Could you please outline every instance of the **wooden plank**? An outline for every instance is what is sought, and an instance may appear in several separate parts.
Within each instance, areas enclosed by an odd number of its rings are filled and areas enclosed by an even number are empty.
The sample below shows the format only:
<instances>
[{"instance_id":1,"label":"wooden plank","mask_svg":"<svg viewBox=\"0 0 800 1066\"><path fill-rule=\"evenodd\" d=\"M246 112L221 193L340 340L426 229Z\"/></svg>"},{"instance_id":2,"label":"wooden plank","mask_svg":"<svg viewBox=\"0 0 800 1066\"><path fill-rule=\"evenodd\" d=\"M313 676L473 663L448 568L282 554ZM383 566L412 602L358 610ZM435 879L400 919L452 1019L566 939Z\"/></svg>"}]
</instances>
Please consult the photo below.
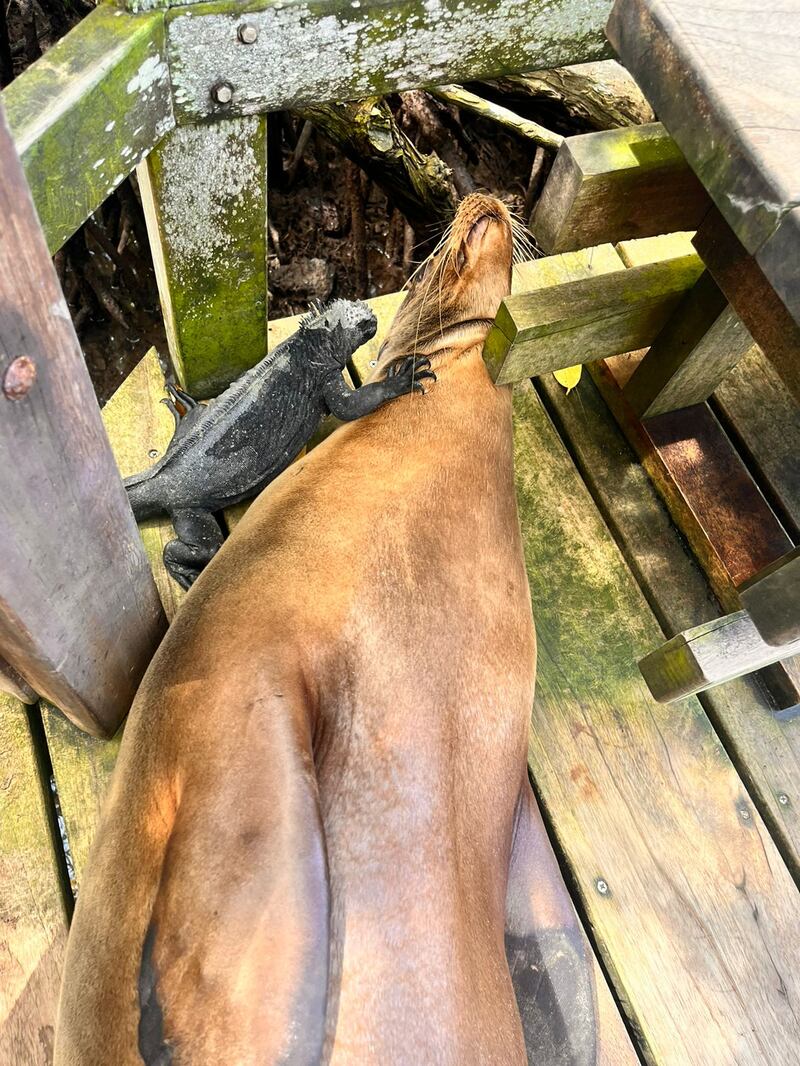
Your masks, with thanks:
<instances>
[{"instance_id":1,"label":"wooden plank","mask_svg":"<svg viewBox=\"0 0 800 1066\"><path fill-rule=\"evenodd\" d=\"M705 401L729 371L753 346L753 340L708 272L704 271L694 286L686 295L659 334L623 390L627 400L640 418L647 418Z\"/></svg>"},{"instance_id":2,"label":"wooden plank","mask_svg":"<svg viewBox=\"0 0 800 1066\"><path fill-rule=\"evenodd\" d=\"M172 361L183 386L198 399L214 396L267 354L266 129L263 117L227 119L208 126L185 125L173 131L139 168L138 172Z\"/></svg>"},{"instance_id":3,"label":"wooden plank","mask_svg":"<svg viewBox=\"0 0 800 1066\"><path fill-rule=\"evenodd\" d=\"M800 641L800 548L796 548L739 587L739 592L743 604L762 639L771 645L784 645L792 641Z\"/></svg>"},{"instance_id":4,"label":"wooden plank","mask_svg":"<svg viewBox=\"0 0 800 1066\"><path fill-rule=\"evenodd\" d=\"M539 379L536 386L543 392L549 411L595 501L667 637L721 614L720 606L646 472L625 439L592 380L586 375L568 396L550 375ZM783 720L773 714L773 706L756 675L733 681L702 694L699 698L796 880L800 877L800 717Z\"/></svg>"},{"instance_id":5,"label":"wooden plank","mask_svg":"<svg viewBox=\"0 0 800 1066\"><path fill-rule=\"evenodd\" d=\"M528 754L536 788L576 885L596 940L623 1006L642 1040L646 1061L671 1066L748 1066L791 1061L800 1038L793 1008L800 954L796 887L700 705L693 699L678 713L651 700L636 667L637 656L660 638L660 629L534 393L522 386L515 390L516 476L527 565L539 638L539 666Z\"/></svg>"},{"instance_id":6,"label":"wooden plank","mask_svg":"<svg viewBox=\"0 0 800 1066\"><path fill-rule=\"evenodd\" d=\"M734 6L713 0L616 0L607 28L608 37L727 220L749 252L754 253L775 230L785 213L800 202L800 129L797 122L797 101L800 95L800 9L779 0L738 0ZM796 261L799 246L795 244L792 258Z\"/></svg>"},{"instance_id":7,"label":"wooden plank","mask_svg":"<svg viewBox=\"0 0 800 1066\"><path fill-rule=\"evenodd\" d=\"M800 242L800 207L795 207L783 215L776 230L758 251L756 261L761 271L766 275L775 291L791 314L795 322L800 322L800 288L796 267Z\"/></svg>"},{"instance_id":8,"label":"wooden plank","mask_svg":"<svg viewBox=\"0 0 800 1066\"><path fill-rule=\"evenodd\" d=\"M756 260L749 254L718 211L712 208L694 238L694 244L717 283L752 335L794 394L800 403L800 325L777 294Z\"/></svg>"},{"instance_id":9,"label":"wooden plank","mask_svg":"<svg viewBox=\"0 0 800 1066\"><path fill-rule=\"evenodd\" d=\"M105 741L80 733L55 709L45 704L42 709L45 729L75 871L75 879L79 885L98 822L106 789L118 753L121 731L114 739ZM164 379L156 351L152 348L104 407L103 418L120 472L124 477L146 468L162 456L172 436L173 418L160 400L165 396ZM168 620L172 619L186 593L166 573L162 558L163 547L174 535L170 522L164 518L148 520L140 524L140 533Z\"/></svg>"},{"instance_id":10,"label":"wooden plank","mask_svg":"<svg viewBox=\"0 0 800 1066\"><path fill-rule=\"evenodd\" d=\"M621 265L619 270L594 278L585 278L508 297L502 303L484 347L484 358L497 384L506 384L554 370L643 347L651 343L703 270L700 258L691 254L626 269Z\"/></svg>"},{"instance_id":11,"label":"wooden plank","mask_svg":"<svg viewBox=\"0 0 800 1066\"><path fill-rule=\"evenodd\" d=\"M743 610L702 624L677 635L639 660L639 667L653 697L660 702L673 702L765 667L777 661L800 653L800 637L784 646L775 646L765 642L747 612Z\"/></svg>"},{"instance_id":12,"label":"wooden plank","mask_svg":"<svg viewBox=\"0 0 800 1066\"><path fill-rule=\"evenodd\" d=\"M3 291L0 309L0 451L16 460L4 463L0 477L0 540L3 545L3 564L0 568L0 653L33 689L51 699L83 727L106 736L115 730L162 635L165 620L103 426L89 376L4 117L0 109L0 287Z\"/></svg>"},{"instance_id":13,"label":"wooden plank","mask_svg":"<svg viewBox=\"0 0 800 1066\"><path fill-rule=\"evenodd\" d=\"M287 5L260 0L248 5L245 16L237 0L222 0L167 12L168 42L176 115L181 123L218 115L221 107L210 96L210 87L223 80L233 85L233 96L224 113L251 114L334 100L353 100L421 86L445 84L602 58L610 54L603 30L611 0L361 0L356 8L346 0L298 0ZM255 42L243 44L236 27L245 21L258 31Z\"/></svg>"},{"instance_id":14,"label":"wooden plank","mask_svg":"<svg viewBox=\"0 0 800 1066\"><path fill-rule=\"evenodd\" d=\"M0 773L0 953L0 1061L11 1066L51 1066L57 1004L67 933L66 891L61 876L49 808L49 782L42 778L29 716L39 715L8 696L0 693L0 750L2 766Z\"/></svg>"},{"instance_id":15,"label":"wooden plank","mask_svg":"<svg viewBox=\"0 0 800 1066\"><path fill-rule=\"evenodd\" d=\"M708 197L677 146L660 122L569 137L561 146L532 217L530 229L543 250L549 254L573 250L621 240L696 228L709 206Z\"/></svg>"},{"instance_id":16,"label":"wooden plank","mask_svg":"<svg viewBox=\"0 0 800 1066\"><path fill-rule=\"evenodd\" d=\"M129 16L103 3L4 90L1 96L51 254L55 252L123 180L174 124L168 70L165 59L163 15Z\"/></svg>"}]
</instances>

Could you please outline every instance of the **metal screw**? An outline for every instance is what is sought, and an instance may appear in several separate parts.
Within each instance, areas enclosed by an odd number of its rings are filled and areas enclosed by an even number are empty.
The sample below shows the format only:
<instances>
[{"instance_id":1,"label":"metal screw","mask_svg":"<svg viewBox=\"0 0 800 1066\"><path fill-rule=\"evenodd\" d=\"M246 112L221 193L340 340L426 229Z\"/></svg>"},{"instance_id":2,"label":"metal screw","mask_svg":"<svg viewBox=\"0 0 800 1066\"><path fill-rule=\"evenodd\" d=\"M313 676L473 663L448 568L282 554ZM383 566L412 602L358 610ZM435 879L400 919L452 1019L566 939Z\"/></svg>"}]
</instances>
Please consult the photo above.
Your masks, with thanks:
<instances>
[{"instance_id":1,"label":"metal screw","mask_svg":"<svg viewBox=\"0 0 800 1066\"><path fill-rule=\"evenodd\" d=\"M609 892L609 887L607 883L602 879L598 879L596 883L596 887L598 892L602 895L607 895Z\"/></svg>"},{"instance_id":2,"label":"metal screw","mask_svg":"<svg viewBox=\"0 0 800 1066\"><path fill-rule=\"evenodd\" d=\"M211 90L211 95L214 101L219 104L225 106L231 103L233 95L233 87L231 83L226 81L222 81L215 84Z\"/></svg>"},{"instance_id":3,"label":"metal screw","mask_svg":"<svg viewBox=\"0 0 800 1066\"><path fill-rule=\"evenodd\" d=\"M36 364L28 356L19 356L8 365L3 380L3 394L10 400L18 400L24 397L29 391L36 379L37 373Z\"/></svg>"},{"instance_id":4,"label":"metal screw","mask_svg":"<svg viewBox=\"0 0 800 1066\"><path fill-rule=\"evenodd\" d=\"M153 459L157 457L158 457L159 453L157 449L150 449L148 452L148 456Z\"/></svg>"},{"instance_id":5,"label":"metal screw","mask_svg":"<svg viewBox=\"0 0 800 1066\"><path fill-rule=\"evenodd\" d=\"M257 40L259 31L257 26L252 23L248 22L240 25L237 32L240 42L247 45L252 44Z\"/></svg>"},{"instance_id":6,"label":"metal screw","mask_svg":"<svg viewBox=\"0 0 800 1066\"><path fill-rule=\"evenodd\" d=\"M789 798L787 794L782 792L778 794L778 800L781 805L787 806L789 803Z\"/></svg>"},{"instance_id":7,"label":"metal screw","mask_svg":"<svg viewBox=\"0 0 800 1066\"><path fill-rule=\"evenodd\" d=\"M751 816L749 811L745 808L740 808L739 811L741 818L745 821L749 820Z\"/></svg>"}]
</instances>

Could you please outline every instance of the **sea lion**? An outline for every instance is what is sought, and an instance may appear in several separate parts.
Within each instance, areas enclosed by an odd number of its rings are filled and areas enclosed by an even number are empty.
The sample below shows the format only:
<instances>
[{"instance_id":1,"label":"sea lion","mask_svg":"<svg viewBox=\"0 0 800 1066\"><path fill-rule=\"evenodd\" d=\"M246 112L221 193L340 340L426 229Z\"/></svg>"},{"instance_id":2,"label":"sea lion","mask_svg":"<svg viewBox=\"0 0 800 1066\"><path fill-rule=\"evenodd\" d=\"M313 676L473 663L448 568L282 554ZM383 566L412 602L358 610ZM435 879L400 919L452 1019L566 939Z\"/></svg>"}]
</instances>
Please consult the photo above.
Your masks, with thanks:
<instances>
[{"instance_id":1,"label":"sea lion","mask_svg":"<svg viewBox=\"0 0 800 1066\"><path fill-rule=\"evenodd\" d=\"M515 1066L530 1062L587 1066L595 1060L593 970L526 777L526 750L535 674L535 637L515 499L510 390L494 386L481 358L482 345L512 275L512 222L503 204L490 196L465 198L445 240L413 283L379 356L377 375L406 356L429 357L436 381L341 429L267 487L193 587L149 669L131 711L98 837L81 887L68 949L56 1042L55 1066L217 1066L357 1066Z\"/></svg>"}]
</instances>

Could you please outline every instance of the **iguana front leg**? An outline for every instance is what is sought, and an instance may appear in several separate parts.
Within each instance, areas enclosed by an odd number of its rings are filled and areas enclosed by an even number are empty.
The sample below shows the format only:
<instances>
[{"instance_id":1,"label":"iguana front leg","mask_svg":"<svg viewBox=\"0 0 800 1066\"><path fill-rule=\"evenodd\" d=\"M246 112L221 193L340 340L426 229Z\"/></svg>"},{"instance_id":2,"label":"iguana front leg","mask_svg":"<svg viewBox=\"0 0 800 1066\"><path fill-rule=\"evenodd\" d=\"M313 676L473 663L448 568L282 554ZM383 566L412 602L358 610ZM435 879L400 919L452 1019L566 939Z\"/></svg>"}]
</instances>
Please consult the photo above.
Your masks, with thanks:
<instances>
[{"instance_id":1,"label":"iguana front leg","mask_svg":"<svg viewBox=\"0 0 800 1066\"><path fill-rule=\"evenodd\" d=\"M199 508L176 511L171 515L177 538L169 542L164 548L163 557L167 570L183 589L188 589L220 548L223 542L223 533L217 521L211 512Z\"/></svg>"},{"instance_id":2,"label":"iguana front leg","mask_svg":"<svg viewBox=\"0 0 800 1066\"><path fill-rule=\"evenodd\" d=\"M436 376L430 368L430 360L424 357L417 358L409 356L390 367L385 379L364 385L354 390L350 388L342 376L338 374L327 383L323 390L323 397L331 414L343 421L351 421L370 413L389 400L411 392L424 392L422 381L427 380L436 380Z\"/></svg>"}]
</instances>

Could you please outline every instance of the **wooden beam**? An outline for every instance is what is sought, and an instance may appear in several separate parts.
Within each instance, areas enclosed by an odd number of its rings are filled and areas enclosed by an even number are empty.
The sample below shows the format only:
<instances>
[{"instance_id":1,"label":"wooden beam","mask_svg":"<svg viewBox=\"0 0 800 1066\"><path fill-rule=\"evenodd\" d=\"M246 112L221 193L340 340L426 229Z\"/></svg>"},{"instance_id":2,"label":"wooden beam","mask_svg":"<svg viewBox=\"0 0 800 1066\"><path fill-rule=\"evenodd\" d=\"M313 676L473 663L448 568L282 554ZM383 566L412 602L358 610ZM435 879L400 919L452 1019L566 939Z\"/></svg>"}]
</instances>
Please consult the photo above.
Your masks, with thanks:
<instances>
[{"instance_id":1,"label":"wooden beam","mask_svg":"<svg viewBox=\"0 0 800 1066\"><path fill-rule=\"evenodd\" d=\"M104 800L121 741L121 729L111 740L102 740L75 729L58 710L43 702L42 713L52 765L73 862L75 881L79 888L100 817ZM125 476L141 471L162 457L171 439L174 426L173 418L161 401L167 394L157 352L152 348L117 390L103 409L103 420L120 473ZM175 536L171 523L166 516L141 522L140 534L167 617L171 621L186 594L168 574L163 563L163 547Z\"/></svg>"},{"instance_id":2,"label":"wooden beam","mask_svg":"<svg viewBox=\"0 0 800 1066\"><path fill-rule=\"evenodd\" d=\"M357 7L347 0L302 0L287 4L258 0L243 11L239 0L222 0L189 8L173 7L166 16L176 115L181 123L227 114L251 114L334 100L354 100L416 87L450 83L601 58L610 54L603 30L612 0L421 0L361 0ZM212 98L212 87L222 81L232 85L232 99L222 106ZM236 31L244 23L253 28L255 39L246 44Z\"/></svg>"},{"instance_id":3,"label":"wooden beam","mask_svg":"<svg viewBox=\"0 0 800 1066\"><path fill-rule=\"evenodd\" d=\"M705 187L748 251L754 253L774 231L787 211L800 202L800 133L796 119L800 82L797 42L800 31L797 4L754 0L739 0L733 5L710 0L616 0L607 28L608 36L625 67L631 72ZM797 244L791 259L797 259Z\"/></svg>"},{"instance_id":4,"label":"wooden beam","mask_svg":"<svg viewBox=\"0 0 800 1066\"><path fill-rule=\"evenodd\" d=\"M655 339L647 354L632 375L624 390L626 398L640 418L646 418L699 403L707 399L727 373L753 347L753 340L708 272L704 271L694 286L686 295Z\"/></svg>"},{"instance_id":5,"label":"wooden beam","mask_svg":"<svg viewBox=\"0 0 800 1066\"><path fill-rule=\"evenodd\" d=\"M17 671L0 656L0 691L11 695L16 699L26 704L32 705L38 702L38 696Z\"/></svg>"},{"instance_id":6,"label":"wooden beam","mask_svg":"<svg viewBox=\"0 0 800 1066\"><path fill-rule=\"evenodd\" d=\"M4 556L0 568L0 653L34 690L50 698L84 729L103 734L113 733L129 706L139 681L162 634L165 621L128 502L111 453L85 363L5 120L0 108L0 323L0 450L7 458L0 472L0 539Z\"/></svg>"},{"instance_id":7,"label":"wooden beam","mask_svg":"<svg viewBox=\"0 0 800 1066\"><path fill-rule=\"evenodd\" d=\"M709 206L708 197L675 143L659 122L570 137L562 144L531 220L531 231L544 251L550 254L588 247L610 242L696 228Z\"/></svg>"},{"instance_id":8,"label":"wooden beam","mask_svg":"<svg viewBox=\"0 0 800 1066\"><path fill-rule=\"evenodd\" d=\"M0 1011L0 1061L9 1066L51 1066L54 1030L67 934L69 889L62 878L49 783L42 773L33 725L38 715L10 697L0 693L0 748L3 764L0 794Z\"/></svg>"},{"instance_id":9,"label":"wooden beam","mask_svg":"<svg viewBox=\"0 0 800 1066\"><path fill-rule=\"evenodd\" d=\"M693 243L720 288L766 356L771 360L798 402L800 402L800 326L777 294L755 258L750 255L717 209L712 207L695 236Z\"/></svg>"},{"instance_id":10,"label":"wooden beam","mask_svg":"<svg viewBox=\"0 0 800 1066\"><path fill-rule=\"evenodd\" d=\"M174 130L139 168L138 173L173 365L184 387L198 398L213 397L267 353L266 120L258 116L223 120L207 126L186 125Z\"/></svg>"},{"instance_id":11,"label":"wooden beam","mask_svg":"<svg viewBox=\"0 0 800 1066\"><path fill-rule=\"evenodd\" d=\"M674 702L800 653L800 637L781 647L766 643L747 612L743 610L702 624L676 636L640 660L639 667L653 697L660 702Z\"/></svg>"},{"instance_id":12,"label":"wooden beam","mask_svg":"<svg viewBox=\"0 0 800 1066\"><path fill-rule=\"evenodd\" d=\"M593 278L587 278L507 297L502 303L484 349L484 358L497 384L506 384L544 373L650 345L684 296L702 272L702 263L696 255L688 254L628 269L621 264L619 270Z\"/></svg>"},{"instance_id":13,"label":"wooden beam","mask_svg":"<svg viewBox=\"0 0 800 1066\"><path fill-rule=\"evenodd\" d=\"M739 588L740 597L762 639L769 645L783 645L800 641L800 548L796 548L756 575Z\"/></svg>"},{"instance_id":14,"label":"wooden beam","mask_svg":"<svg viewBox=\"0 0 800 1066\"><path fill-rule=\"evenodd\" d=\"M174 124L168 72L164 51L163 14L129 16L109 4L102 4L12 83L1 96L51 255L75 232Z\"/></svg>"}]
</instances>

